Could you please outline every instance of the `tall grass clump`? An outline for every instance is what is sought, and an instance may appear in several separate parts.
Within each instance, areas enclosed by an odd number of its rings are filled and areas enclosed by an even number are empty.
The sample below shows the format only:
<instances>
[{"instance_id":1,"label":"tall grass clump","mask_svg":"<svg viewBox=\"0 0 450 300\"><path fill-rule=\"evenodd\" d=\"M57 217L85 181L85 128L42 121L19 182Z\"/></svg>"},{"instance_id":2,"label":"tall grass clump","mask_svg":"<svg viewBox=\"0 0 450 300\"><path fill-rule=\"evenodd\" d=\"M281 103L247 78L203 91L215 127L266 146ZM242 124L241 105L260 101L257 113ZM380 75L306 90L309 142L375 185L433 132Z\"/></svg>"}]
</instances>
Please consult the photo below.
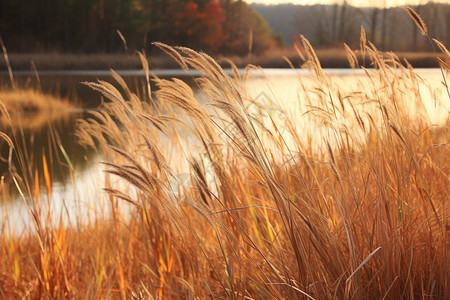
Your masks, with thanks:
<instances>
[{"instance_id":1,"label":"tall grass clump","mask_svg":"<svg viewBox=\"0 0 450 300\"><path fill-rule=\"evenodd\" d=\"M449 298L450 210L447 204L450 182L448 98L430 87L426 98L422 92L425 82L411 68L403 67L394 54L385 57L369 42L362 39L360 51L367 53L375 70L357 66L353 51L348 47L350 63L366 72L363 81L355 80L354 86L343 86L324 72L310 43L303 37L305 67L312 68L314 74L299 92L299 97L263 106L250 93L246 86L254 68L250 65L242 75L232 64L233 75L229 77L209 55L186 48L154 43L187 70L196 69L204 75L194 79L199 93L180 79L151 78L157 88L152 91L147 63L141 54L148 81L140 96L130 90L121 77L113 73L118 86L102 81L86 84L108 99L89 119L79 121L78 138L83 145L104 149L105 191L110 198L110 221L100 218L84 227L43 230L36 242L32 238L1 244L0 295L63 298L205 299L348 299ZM17 275L16 268L23 270L28 262L36 275ZM128 203L132 213L124 214L119 203ZM432 118L432 110L441 112Z\"/></svg>"},{"instance_id":2,"label":"tall grass clump","mask_svg":"<svg viewBox=\"0 0 450 300\"><path fill-rule=\"evenodd\" d=\"M248 108L257 105L246 92L245 81L251 75L249 68L243 77L235 69L234 76L228 76L210 56L182 47L172 47L159 43L154 44L171 56L186 70L194 67L205 75L195 80L204 98L181 80L153 78L157 88L150 96L150 102L142 101L125 86L121 78L115 75L122 92L107 82L86 83L92 88L101 92L110 101L88 121L81 121L79 136L86 145L109 145L105 163L106 171L132 185L136 189L105 187L110 196L133 204L137 210L130 233L139 235L137 248L144 252L145 260L139 268L147 271L146 292L157 297L220 298L359 298L382 298L449 297L449 208L447 204L449 189L448 107L446 98L424 99L418 88L422 80L411 68L404 68L394 55L385 58L370 42L362 42L363 51L369 54L374 70L364 69L370 86L343 89L324 73L310 43L302 37L308 64L315 74L315 85L305 87L300 96L299 112L283 108L277 116L269 107L259 107L261 115L250 112ZM431 121L425 104L428 100L445 112L438 124ZM130 284L137 281L131 273L124 281ZM180 175L188 173L188 179L181 184ZM300 122L311 123L308 131Z\"/></svg>"}]
</instances>

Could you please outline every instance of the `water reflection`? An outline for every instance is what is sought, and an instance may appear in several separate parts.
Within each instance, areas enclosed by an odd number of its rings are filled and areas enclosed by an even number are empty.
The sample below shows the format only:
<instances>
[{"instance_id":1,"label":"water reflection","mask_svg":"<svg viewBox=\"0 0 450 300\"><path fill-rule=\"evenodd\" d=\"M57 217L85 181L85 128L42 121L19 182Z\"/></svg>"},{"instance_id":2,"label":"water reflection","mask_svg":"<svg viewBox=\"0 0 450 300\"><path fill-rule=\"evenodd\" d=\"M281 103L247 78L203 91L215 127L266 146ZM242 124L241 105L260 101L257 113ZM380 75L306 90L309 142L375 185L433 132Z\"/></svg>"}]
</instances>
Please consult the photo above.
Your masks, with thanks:
<instances>
[{"instance_id":1,"label":"water reflection","mask_svg":"<svg viewBox=\"0 0 450 300\"><path fill-rule=\"evenodd\" d=\"M76 119L86 117L86 112L81 110L49 113L20 114L11 116L11 124L3 119L0 125L0 130L9 136L13 141L15 145L12 158L14 169L21 181L26 181L26 178L33 178L36 171L42 176L44 155L48 166L51 179L57 184L65 184L70 181L70 170L75 169L82 171L90 166L90 160L96 155L92 149L86 149L80 146L77 142L75 134L76 128ZM9 151L9 147L5 140L0 140L0 149L2 157L0 164L0 174L5 177L6 186L13 187L10 189L11 195L11 199L17 199L18 192L12 183L9 172L7 159ZM43 183L43 178L39 178L39 182Z\"/></svg>"}]
</instances>

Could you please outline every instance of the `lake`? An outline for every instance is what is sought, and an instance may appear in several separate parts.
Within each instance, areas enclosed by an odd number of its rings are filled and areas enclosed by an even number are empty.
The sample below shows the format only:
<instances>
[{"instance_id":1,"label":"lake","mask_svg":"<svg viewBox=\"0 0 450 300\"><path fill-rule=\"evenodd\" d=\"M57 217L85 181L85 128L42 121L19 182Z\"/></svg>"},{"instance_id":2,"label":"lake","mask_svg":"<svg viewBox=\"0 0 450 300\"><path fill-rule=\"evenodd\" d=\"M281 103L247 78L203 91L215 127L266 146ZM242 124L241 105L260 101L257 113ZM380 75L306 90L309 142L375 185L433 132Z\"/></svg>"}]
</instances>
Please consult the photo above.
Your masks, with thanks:
<instances>
[{"instance_id":1,"label":"lake","mask_svg":"<svg viewBox=\"0 0 450 300\"><path fill-rule=\"evenodd\" d=\"M86 149L77 144L75 134L77 127L77 119L89 117L88 111L98 109L102 99L99 94L81 83L85 81L95 81L99 79L114 83L109 71L72 71L60 72L42 71L37 78L32 72L15 72L15 79L22 87L40 87L43 91L64 96L80 104L80 109L67 112L62 116L53 114L27 115L13 116L17 126L16 136L26 150L27 160L33 162L28 166L30 174L43 168L43 156L48 162L52 181L52 192L51 199L46 198L44 178L40 178L41 201L49 201L48 211L56 216L62 214L72 225L108 215L109 199L102 190L106 180L115 180L105 178L102 164L102 152L98 153L92 149ZM317 144L322 145L325 133L315 129L313 125L295 114L300 111L307 111L314 99L304 100L304 89L309 87L314 88L317 83L312 73L306 70L274 69L267 69L263 72L253 71L247 83L247 89L249 96L268 108L292 113L299 121L297 126L306 132L317 130ZM443 78L439 69L415 69L422 81L419 87L422 97L431 99L425 103L429 121L438 124L443 123L448 116L450 102L441 82ZM29 208L25 203L28 199L22 197L9 180L7 163L3 160L0 164L0 171L4 176L6 184L11 186L11 200L0 205L0 225L7 212L14 222L11 226L16 234L31 223ZM364 70L340 69L325 70L335 84L345 89L359 93L364 90L368 80ZM191 85L200 102L206 101L203 94L194 83L193 78L202 75L198 72L187 72L176 70L153 71L160 78L178 77ZM119 71L131 89L138 94L145 94L145 77L143 71ZM4 72L0 72L0 88L9 84L9 76ZM4 141L1 145L2 156L6 157L8 150ZM3 126L2 131L11 136L11 130ZM180 183L184 180L180 169ZM414 115L414 104L409 107ZM440 104L434 99L441 99Z\"/></svg>"}]
</instances>

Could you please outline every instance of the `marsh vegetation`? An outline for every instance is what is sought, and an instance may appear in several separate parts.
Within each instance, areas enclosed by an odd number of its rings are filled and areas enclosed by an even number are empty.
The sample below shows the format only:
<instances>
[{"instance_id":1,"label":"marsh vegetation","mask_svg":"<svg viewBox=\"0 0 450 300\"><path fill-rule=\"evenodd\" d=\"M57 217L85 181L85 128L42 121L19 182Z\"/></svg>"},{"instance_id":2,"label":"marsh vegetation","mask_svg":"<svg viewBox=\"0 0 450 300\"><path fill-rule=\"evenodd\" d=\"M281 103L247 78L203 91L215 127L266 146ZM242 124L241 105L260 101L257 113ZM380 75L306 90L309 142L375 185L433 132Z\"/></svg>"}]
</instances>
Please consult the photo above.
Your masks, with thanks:
<instances>
[{"instance_id":1,"label":"marsh vegetation","mask_svg":"<svg viewBox=\"0 0 450 300\"><path fill-rule=\"evenodd\" d=\"M450 210L448 204L450 163L449 130L450 122L448 88L436 81L430 86L410 68L402 66L394 55L386 59L362 34L360 52L367 54L374 69L369 70L359 65L352 50L348 50L349 64L365 73L365 80L351 86L339 84L324 72L311 45L303 38L305 66L314 71L310 79L300 83L301 89L289 102L277 101L262 103L252 97L246 85L252 66L243 75L232 65L233 75L229 75L208 55L185 48L155 43L184 69L197 69L204 75L193 80L204 96L200 99L190 86L180 79L162 79L147 73L146 93L134 93L116 73L116 85L103 81L85 83L108 99L87 119L79 121L78 141L87 147L102 149L106 175L103 189L107 196L108 206L103 213L76 224L67 224L63 217L54 217L48 208L52 193L52 181L45 156L41 164L20 178L13 172L14 182L34 219L30 229L14 233L14 221L6 217L0 225L0 296L6 298L146 298L316 299L417 298L430 297L444 299L449 298ZM2 136L20 158L17 169L28 167L19 136ZM145 71L149 73L145 57L141 55ZM443 45L438 44L449 60L450 56ZM421 90L424 86L431 91L425 95ZM151 90L150 79L158 87ZM3 199L9 197L3 188ZM182 173L188 180L179 180Z\"/></svg>"}]
</instances>

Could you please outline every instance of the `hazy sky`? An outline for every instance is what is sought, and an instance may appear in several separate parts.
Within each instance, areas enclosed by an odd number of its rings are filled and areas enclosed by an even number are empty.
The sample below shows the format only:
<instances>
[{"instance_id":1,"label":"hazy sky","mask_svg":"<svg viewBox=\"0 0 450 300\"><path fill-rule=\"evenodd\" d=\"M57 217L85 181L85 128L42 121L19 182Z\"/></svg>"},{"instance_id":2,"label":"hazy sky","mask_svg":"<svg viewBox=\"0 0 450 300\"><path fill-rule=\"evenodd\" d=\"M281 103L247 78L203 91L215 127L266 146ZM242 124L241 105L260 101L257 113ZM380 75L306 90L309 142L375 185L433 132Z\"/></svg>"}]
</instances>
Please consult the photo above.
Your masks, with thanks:
<instances>
[{"instance_id":1,"label":"hazy sky","mask_svg":"<svg viewBox=\"0 0 450 300\"><path fill-rule=\"evenodd\" d=\"M428 2L428 0L347 0L348 4L359 6L372 6L376 5L380 6L384 5L384 1L388 6L403 5L407 4L412 5L422 3L424 4ZM341 3L344 1L342 0L247 0L248 3L254 3L275 4L284 3L305 4L303 5L322 3L320 4ZM449 2L450 0L435 0L435 2Z\"/></svg>"}]
</instances>

